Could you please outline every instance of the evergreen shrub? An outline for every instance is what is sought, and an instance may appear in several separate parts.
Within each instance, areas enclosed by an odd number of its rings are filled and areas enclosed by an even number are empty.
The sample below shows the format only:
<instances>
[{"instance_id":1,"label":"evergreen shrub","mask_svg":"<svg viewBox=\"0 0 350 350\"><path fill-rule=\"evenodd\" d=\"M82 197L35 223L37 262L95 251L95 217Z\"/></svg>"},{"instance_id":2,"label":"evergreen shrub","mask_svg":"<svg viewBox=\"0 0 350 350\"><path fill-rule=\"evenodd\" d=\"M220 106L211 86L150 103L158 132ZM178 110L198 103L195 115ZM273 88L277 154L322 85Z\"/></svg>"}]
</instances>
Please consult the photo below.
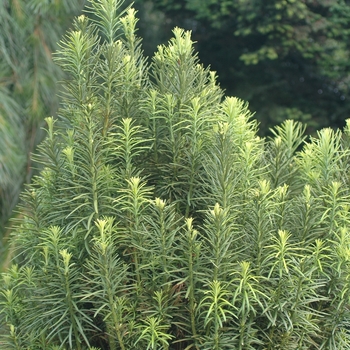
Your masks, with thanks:
<instances>
[{"instance_id":1,"label":"evergreen shrub","mask_svg":"<svg viewBox=\"0 0 350 350\"><path fill-rule=\"evenodd\" d=\"M12 236L17 254L12 267L3 275L0 290L0 349L242 349L349 349L350 243L349 167L350 121L343 132L324 129L306 143L303 124L289 120L274 129L270 140L257 137L257 126L245 102L233 97L224 98L214 73L200 64L188 32L175 28L173 37L167 46L159 46L149 66L142 53L140 40L136 35L135 10L119 11L121 0L92 0L87 10L92 20L83 14L75 20L74 28L62 39L56 61L68 74L58 119L47 118L47 135L36 158L45 168L23 194L22 215Z\"/></svg>"}]
</instances>

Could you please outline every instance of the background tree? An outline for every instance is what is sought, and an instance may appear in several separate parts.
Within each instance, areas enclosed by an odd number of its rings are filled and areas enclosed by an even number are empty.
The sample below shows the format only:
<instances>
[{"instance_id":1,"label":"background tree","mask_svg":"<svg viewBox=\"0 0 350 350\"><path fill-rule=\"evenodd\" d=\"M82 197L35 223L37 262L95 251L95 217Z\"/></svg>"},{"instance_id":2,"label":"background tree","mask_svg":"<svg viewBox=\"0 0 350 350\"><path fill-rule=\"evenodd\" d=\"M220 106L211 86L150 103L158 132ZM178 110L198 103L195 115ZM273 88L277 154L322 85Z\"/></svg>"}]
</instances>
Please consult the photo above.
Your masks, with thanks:
<instances>
[{"instance_id":1,"label":"background tree","mask_svg":"<svg viewBox=\"0 0 350 350\"><path fill-rule=\"evenodd\" d=\"M136 4L151 4L167 16L163 23L169 34L172 26L179 25L191 29L203 62L217 71L222 85L228 93L250 101L251 108L258 111L256 116L261 124L261 131L264 135L269 128L288 118L304 121L308 123L309 131L326 126L342 127L349 114L350 103L348 98L349 82L349 44L350 2L342 0L294 1L275 0L266 2L257 0L249 1L244 0L236 1L197 0L167 1L158 0L148 1L137 0Z\"/></svg>"},{"instance_id":2,"label":"background tree","mask_svg":"<svg viewBox=\"0 0 350 350\"><path fill-rule=\"evenodd\" d=\"M57 43L65 31L71 24L73 17L83 8L84 0L61 0L57 1L23 0L2 0L0 4L0 134L0 257L4 252L1 238L5 229L5 225L16 203L24 181L29 182L33 171L33 165L30 154L42 138L43 134L41 130L45 117L55 114L58 106L57 93L57 81L62 78L62 72L52 61L52 52L57 49Z\"/></svg>"}]
</instances>

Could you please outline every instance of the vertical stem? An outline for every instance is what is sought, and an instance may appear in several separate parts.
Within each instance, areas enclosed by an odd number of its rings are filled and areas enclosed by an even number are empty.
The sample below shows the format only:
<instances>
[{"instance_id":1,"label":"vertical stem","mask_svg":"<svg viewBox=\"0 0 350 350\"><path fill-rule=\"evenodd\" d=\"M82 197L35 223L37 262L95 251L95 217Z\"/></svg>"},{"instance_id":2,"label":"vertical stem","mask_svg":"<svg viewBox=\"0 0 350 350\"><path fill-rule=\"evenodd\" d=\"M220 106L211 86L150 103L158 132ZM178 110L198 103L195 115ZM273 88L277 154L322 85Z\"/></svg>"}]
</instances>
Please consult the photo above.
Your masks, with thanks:
<instances>
[{"instance_id":1,"label":"vertical stem","mask_svg":"<svg viewBox=\"0 0 350 350\"><path fill-rule=\"evenodd\" d=\"M92 119L93 117L91 108L88 112L89 134L89 144L90 164L90 168L92 181L91 186L92 184L92 193L93 207L95 214L95 218L98 218L99 211L98 198L97 177L97 172L95 160L96 155L94 143L95 142L94 137L93 124Z\"/></svg>"},{"instance_id":2,"label":"vertical stem","mask_svg":"<svg viewBox=\"0 0 350 350\"><path fill-rule=\"evenodd\" d=\"M10 327L10 337L13 343L14 349L19 350L23 349L22 348L19 342L18 341L18 340L15 327L11 324Z\"/></svg>"},{"instance_id":3,"label":"vertical stem","mask_svg":"<svg viewBox=\"0 0 350 350\"><path fill-rule=\"evenodd\" d=\"M105 137L107 134L108 126L109 124L109 120L111 112L111 105L110 107L111 101L112 80L111 77L112 73L110 68L110 61L109 63L109 68L110 70L108 76L107 88L106 97L106 109L104 117L103 127L102 134ZM111 56L113 56L112 53Z\"/></svg>"},{"instance_id":4,"label":"vertical stem","mask_svg":"<svg viewBox=\"0 0 350 350\"><path fill-rule=\"evenodd\" d=\"M133 252L133 256L135 272L137 279L137 286L138 288L136 289L138 295L139 288L141 285L141 277L139 271L139 261L137 251L134 247Z\"/></svg>"},{"instance_id":5,"label":"vertical stem","mask_svg":"<svg viewBox=\"0 0 350 350\"><path fill-rule=\"evenodd\" d=\"M166 233L164 221L164 213L163 208L160 208L160 224L161 224L160 228L162 240L162 266L167 274L168 271L167 258L166 259L167 254L166 239ZM162 285L166 285L165 284L167 281L167 275L163 273Z\"/></svg>"},{"instance_id":6,"label":"vertical stem","mask_svg":"<svg viewBox=\"0 0 350 350\"><path fill-rule=\"evenodd\" d=\"M189 218L186 220L187 224L188 245L189 245L188 255L189 261L188 259L189 285L189 306L190 316L192 335L195 340L197 337L196 324L195 317L195 307L196 309L195 297L194 290L195 292L194 269L194 263L193 258L196 253L194 245L197 232L193 228L192 224L193 218Z\"/></svg>"},{"instance_id":7,"label":"vertical stem","mask_svg":"<svg viewBox=\"0 0 350 350\"><path fill-rule=\"evenodd\" d=\"M114 296L111 288L109 284L108 286L108 290L107 291L109 300L110 308L111 312L112 310L112 315L114 327L114 329L116 332L118 340L121 350L125 350L125 348L122 335L120 329L120 325L121 323L118 317L115 309ZM110 348L111 350L115 350L117 349L115 340L114 340L113 336L109 336L109 342Z\"/></svg>"},{"instance_id":8,"label":"vertical stem","mask_svg":"<svg viewBox=\"0 0 350 350\"><path fill-rule=\"evenodd\" d=\"M79 334L76 325L76 323L74 315L75 314L74 309L72 306L72 296L70 287L69 276L69 260L64 261L64 265L65 263L63 274L64 272L64 289L66 293L66 301L68 305L70 319L71 327L73 328L74 338L75 336L76 349L78 350L82 350Z\"/></svg>"},{"instance_id":9,"label":"vertical stem","mask_svg":"<svg viewBox=\"0 0 350 350\"><path fill-rule=\"evenodd\" d=\"M220 350L219 345L219 326L218 321L217 321L220 316L219 316L217 300L216 299L215 306L215 320L214 337L214 349L216 350Z\"/></svg>"},{"instance_id":10,"label":"vertical stem","mask_svg":"<svg viewBox=\"0 0 350 350\"><path fill-rule=\"evenodd\" d=\"M68 272L66 275L65 273L65 279L67 294L66 298L68 302L69 307L70 321L73 328L74 336L75 337L77 350L82 350L82 348L80 343L79 334L76 325L74 315L74 311L72 306L71 297L71 292L69 284L68 276Z\"/></svg>"}]
</instances>

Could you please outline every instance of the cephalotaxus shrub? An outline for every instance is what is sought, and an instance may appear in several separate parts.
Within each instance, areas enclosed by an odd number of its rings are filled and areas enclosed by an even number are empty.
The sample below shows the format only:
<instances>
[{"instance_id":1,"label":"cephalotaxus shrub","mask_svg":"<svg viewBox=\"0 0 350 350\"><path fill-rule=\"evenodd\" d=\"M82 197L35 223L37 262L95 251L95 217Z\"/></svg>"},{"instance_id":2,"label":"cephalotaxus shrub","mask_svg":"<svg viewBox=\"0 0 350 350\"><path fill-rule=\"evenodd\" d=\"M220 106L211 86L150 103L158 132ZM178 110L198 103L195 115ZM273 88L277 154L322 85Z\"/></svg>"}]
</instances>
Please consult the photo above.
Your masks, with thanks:
<instances>
[{"instance_id":1,"label":"cephalotaxus shrub","mask_svg":"<svg viewBox=\"0 0 350 350\"><path fill-rule=\"evenodd\" d=\"M47 118L47 136L37 158L45 168L23 195L22 215L13 234L13 242L17 250L16 263L2 277L0 293L0 349L348 349L350 345L349 328L350 262L349 165L350 123L343 132L326 129L304 144L304 126L289 119L273 130L273 137L267 140L256 137L257 126L244 102L228 96L224 101L214 73L200 65L188 32L176 28L172 39L167 46L159 46L149 66L143 56L139 39L135 34L135 12L130 8L119 14L120 0L92 0L87 10L92 17L78 16L73 28L61 42L56 60L68 74L58 120Z\"/></svg>"}]
</instances>

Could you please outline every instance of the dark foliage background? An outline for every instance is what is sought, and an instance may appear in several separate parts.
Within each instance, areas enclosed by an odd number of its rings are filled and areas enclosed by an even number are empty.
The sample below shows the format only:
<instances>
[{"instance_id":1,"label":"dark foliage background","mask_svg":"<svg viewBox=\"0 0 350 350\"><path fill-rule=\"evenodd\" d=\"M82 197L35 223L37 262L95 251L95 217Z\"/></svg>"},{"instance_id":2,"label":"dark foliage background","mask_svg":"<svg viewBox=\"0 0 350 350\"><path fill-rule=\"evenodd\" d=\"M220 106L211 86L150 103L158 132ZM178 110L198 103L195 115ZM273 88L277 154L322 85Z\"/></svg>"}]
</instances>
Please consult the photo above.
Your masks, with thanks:
<instances>
[{"instance_id":1,"label":"dark foliage background","mask_svg":"<svg viewBox=\"0 0 350 350\"><path fill-rule=\"evenodd\" d=\"M140 10L141 17L146 16L148 21L141 21L141 26L147 24L140 30L152 31L154 42L158 42L160 38L167 39L173 27L178 26L192 30L202 62L218 72L220 83L229 95L234 95L249 101L252 110L257 111L256 116L261 125L260 132L265 135L269 128L289 118L307 122L309 133L326 126L341 127L349 114L350 101L348 96L349 84L350 2L342 0L310 0L286 1L278 0L268 1L252 0L224 1L214 0L157 0L151 1L137 0L135 4ZM159 15L154 15L153 9L159 10ZM146 38L149 50L153 49ZM156 25L150 26L152 18Z\"/></svg>"}]
</instances>

